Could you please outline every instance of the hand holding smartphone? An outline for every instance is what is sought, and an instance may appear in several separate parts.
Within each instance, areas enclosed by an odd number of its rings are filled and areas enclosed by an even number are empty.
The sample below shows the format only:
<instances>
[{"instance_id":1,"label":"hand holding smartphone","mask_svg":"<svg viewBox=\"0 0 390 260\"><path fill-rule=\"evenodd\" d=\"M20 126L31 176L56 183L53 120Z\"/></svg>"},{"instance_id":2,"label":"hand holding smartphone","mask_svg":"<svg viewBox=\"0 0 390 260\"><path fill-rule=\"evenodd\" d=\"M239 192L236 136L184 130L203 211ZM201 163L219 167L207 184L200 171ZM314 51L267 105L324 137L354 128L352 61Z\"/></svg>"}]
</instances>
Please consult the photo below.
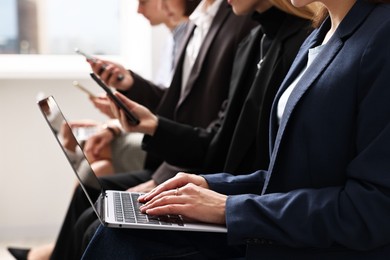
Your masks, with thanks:
<instances>
[{"instance_id":1,"label":"hand holding smartphone","mask_svg":"<svg viewBox=\"0 0 390 260\"><path fill-rule=\"evenodd\" d=\"M80 85L78 81L73 81L73 85L78 88L78 89L82 91L88 95L93 98L97 98L95 97L97 96L90 91L84 87L81 84Z\"/></svg>"},{"instance_id":2,"label":"hand holding smartphone","mask_svg":"<svg viewBox=\"0 0 390 260\"><path fill-rule=\"evenodd\" d=\"M104 82L99 79L94 73L91 73L90 75L100 87L104 88L103 89L114 103L118 106L118 108L123 110L130 124L134 125L138 125L140 122L138 118L133 114L131 112L125 105L121 100L116 97L108 86L104 84Z\"/></svg>"},{"instance_id":3,"label":"hand holding smartphone","mask_svg":"<svg viewBox=\"0 0 390 260\"><path fill-rule=\"evenodd\" d=\"M93 56L86 53L77 48L76 47L75 52L78 54L83 56L88 60L92 61L94 63L98 62L97 61L97 59ZM101 68L98 73L100 75L102 73L103 73L107 66L106 64L103 64ZM122 81L124 78L124 76L122 75L118 75L117 79L118 81Z\"/></svg>"},{"instance_id":4,"label":"hand holding smartphone","mask_svg":"<svg viewBox=\"0 0 390 260\"><path fill-rule=\"evenodd\" d=\"M97 60L96 58L84 52L77 48L75 50L76 53L85 57L86 59L91 61L95 63Z\"/></svg>"}]
</instances>

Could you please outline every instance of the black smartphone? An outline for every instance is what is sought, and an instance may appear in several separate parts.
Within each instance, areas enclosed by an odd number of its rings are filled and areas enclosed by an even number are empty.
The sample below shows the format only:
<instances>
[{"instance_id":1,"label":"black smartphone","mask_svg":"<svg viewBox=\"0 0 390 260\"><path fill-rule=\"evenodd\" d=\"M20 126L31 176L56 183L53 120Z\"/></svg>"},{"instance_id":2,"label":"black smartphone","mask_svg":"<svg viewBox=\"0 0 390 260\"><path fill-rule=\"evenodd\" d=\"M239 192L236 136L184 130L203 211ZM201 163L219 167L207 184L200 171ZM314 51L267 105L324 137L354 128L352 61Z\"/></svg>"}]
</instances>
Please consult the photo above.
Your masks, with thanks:
<instances>
[{"instance_id":1,"label":"black smartphone","mask_svg":"<svg viewBox=\"0 0 390 260\"><path fill-rule=\"evenodd\" d=\"M93 73L90 73L90 75L100 87L104 88L103 89L108 95L111 99L118 107L118 108L123 110L130 124L134 125L138 125L140 122L138 118L134 115L128 109L123 103L122 101L115 96L110 88L102 81L98 78L98 76Z\"/></svg>"}]
</instances>

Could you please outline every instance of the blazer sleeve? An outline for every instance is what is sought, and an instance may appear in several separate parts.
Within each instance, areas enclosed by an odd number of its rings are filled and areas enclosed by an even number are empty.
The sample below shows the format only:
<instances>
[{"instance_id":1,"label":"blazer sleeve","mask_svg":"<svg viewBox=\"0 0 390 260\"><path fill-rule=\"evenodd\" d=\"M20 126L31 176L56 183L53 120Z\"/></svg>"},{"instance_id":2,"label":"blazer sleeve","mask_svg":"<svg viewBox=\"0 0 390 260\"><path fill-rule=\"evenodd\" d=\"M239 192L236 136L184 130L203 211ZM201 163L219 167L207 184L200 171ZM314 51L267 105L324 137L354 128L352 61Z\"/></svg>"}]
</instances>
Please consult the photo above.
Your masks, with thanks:
<instances>
[{"instance_id":1,"label":"blazer sleeve","mask_svg":"<svg viewBox=\"0 0 390 260\"><path fill-rule=\"evenodd\" d=\"M157 129L153 137L146 135L143 140L142 144L142 148L149 153L151 153L163 159L169 163L178 166L191 168L196 167L202 164L209 142L213 135L212 132L202 128L194 127L167 119L163 117L159 117Z\"/></svg>"},{"instance_id":2,"label":"blazer sleeve","mask_svg":"<svg viewBox=\"0 0 390 260\"><path fill-rule=\"evenodd\" d=\"M260 195L267 173L268 172L260 170L253 173L245 175L238 175L238 176L226 173L211 174L201 175L207 182L211 190L227 195L235 195L245 193L258 194Z\"/></svg>"},{"instance_id":3,"label":"blazer sleeve","mask_svg":"<svg viewBox=\"0 0 390 260\"><path fill-rule=\"evenodd\" d=\"M159 116L158 119L158 126L153 137L145 134L142 144L142 148L149 153L151 153L163 159L170 164L182 167L199 169L203 164L211 141L220 128L223 122L228 102L226 100L222 105L217 118L206 128L196 127L184 124Z\"/></svg>"},{"instance_id":4,"label":"blazer sleeve","mask_svg":"<svg viewBox=\"0 0 390 260\"><path fill-rule=\"evenodd\" d=\"M259 196L250 194L229 196L226 207L226 218L229 242L233 244L242 244L249 238L256 238L267 239L283 245L294 247L330 247L334 245L340 245L355 250L368 250L390 243L390 226L388 222L390 211L390 108L388 104L390 98L390 90L389 85L390 51L388 47L389 41L384 39L390 34L390 22L377 31L383 32L379 36L372 32L371 42L365 49L359 64L354 64L360 68L359 81L358 91L359 103L356 116L355 157L351 158L345 169L345 184L341 186L331 186L320 188L303 188L280 193L272 193Z\"/></svg>"},{"instance_id":5,"label":"blazer sleeve","mask_svg":"<svg viewBox=\"0 0 390 260\"><path fill-rule=\"evenodd\" d=\"M132 71L128 71L132 76L134 80L134 84L129 90L125 91L119 91L123 94L132 100L150 109L154 114L158 106L163 97L166 92L167 88L163 88L145 79L139 75Z\"/></svg>"}]
</instances>

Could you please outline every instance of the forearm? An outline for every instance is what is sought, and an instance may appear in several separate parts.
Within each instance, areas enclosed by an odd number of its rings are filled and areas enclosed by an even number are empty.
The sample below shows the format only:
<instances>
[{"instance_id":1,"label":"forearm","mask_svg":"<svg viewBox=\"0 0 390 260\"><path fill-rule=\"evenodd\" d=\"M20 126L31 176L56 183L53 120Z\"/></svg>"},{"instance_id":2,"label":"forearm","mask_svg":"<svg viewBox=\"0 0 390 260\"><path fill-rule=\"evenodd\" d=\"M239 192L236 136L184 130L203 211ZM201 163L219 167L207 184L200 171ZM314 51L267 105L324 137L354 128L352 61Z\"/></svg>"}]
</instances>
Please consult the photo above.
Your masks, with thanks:
<instances>
[{"instance_id":1,"label":"forearm","mask_svg":"<svg viewBox=\"0 0 390 260\"><path fill-rule=\"evenodd\" d=\"M339 245L356 250L369 250L387 243L389 231L386 218L390 213L388 205L390 201L384 193L366 190L359 183L351 181L346 187L331 187L319 189L301 189L283 193L266 194L261 196L248 194L243 195L229 196L226 205L226 219L229 243L236 244L243 244L249 239L267 240L271 243L294 247L330 247L334 245Z\"/></svg>"},{"instance_id":2,"label":"forearm","mask_svg":"<svg viewBox=\"0 0 390 260\"><path fill-rule=\"evenodd\" d=\"M148 108L153 112L155 112L164 94L166 89L165 90L156 85L150 81L143 78L139 75L129 70L133 78L134 82L132 86L128 90L124 91L118 91L120 92L132 100L143 105Z\"/></svg>"},{"instance_id":3,"label":"forearm","mask_svg":"<svg viewBox=\"0 0 390 260\"><path fill-rule=\"evenodd\" d=\"M198 128L183 124L178 123L171 120L159 117L157 128L153 136L145 136L142 144L142 148L149 153L151 153L163 159L169 163L175 165L187 168L198 168L203 166L204 159L207 152L210 141L215 134L213 131L209 131L205 129Z\"/></svg>"},{"instance_id":4,"label":"forearm","mask_svg":"<svg viewBox=\"0 0 390 260\"><path fill-rule=\"evenodd\" d=\"M241 175L237 175L237 176L226 173L210 174L205 175L201 175L207 182L210 189L223 194L229 195L244 194L248 193L255 194L261 194L264 181L266 177L267 171L257 171L251 174Z\"/></svg>"}]
</instances>

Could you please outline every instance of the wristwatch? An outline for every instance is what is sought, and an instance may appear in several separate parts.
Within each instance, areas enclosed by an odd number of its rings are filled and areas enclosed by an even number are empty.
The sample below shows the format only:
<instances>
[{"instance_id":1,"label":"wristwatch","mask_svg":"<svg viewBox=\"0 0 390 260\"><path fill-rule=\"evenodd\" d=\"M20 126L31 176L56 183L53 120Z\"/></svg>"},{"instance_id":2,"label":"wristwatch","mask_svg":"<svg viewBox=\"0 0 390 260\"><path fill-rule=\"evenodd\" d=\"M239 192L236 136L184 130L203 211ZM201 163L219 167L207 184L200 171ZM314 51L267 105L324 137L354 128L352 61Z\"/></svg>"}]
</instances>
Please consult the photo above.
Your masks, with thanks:
<instances>
[{"instance_id":1,"label":"wristwatch","mask_svg":"<svg viewBox=\"0 0 390 260\"><path fill-rule=\"evenodd\" d=\"M103 127L103 129L107 130L112 133L113 137L115 138L119 136L120 135L120 131L118 131L113 127L110 126L106 124L104 124Z\"/></svg>"}]
</instances>

